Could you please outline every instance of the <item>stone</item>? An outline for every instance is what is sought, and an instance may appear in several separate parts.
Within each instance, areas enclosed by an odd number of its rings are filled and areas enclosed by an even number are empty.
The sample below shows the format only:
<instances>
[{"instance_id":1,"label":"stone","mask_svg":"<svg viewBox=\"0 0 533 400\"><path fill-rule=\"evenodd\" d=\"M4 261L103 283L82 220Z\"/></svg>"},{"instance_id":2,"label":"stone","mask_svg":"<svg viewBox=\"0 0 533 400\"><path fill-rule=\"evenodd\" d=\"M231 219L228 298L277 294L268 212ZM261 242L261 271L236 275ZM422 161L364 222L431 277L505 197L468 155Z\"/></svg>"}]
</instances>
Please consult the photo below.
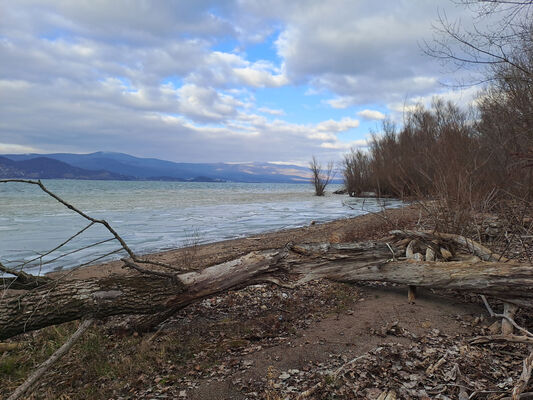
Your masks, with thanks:
<instances>
[{"instance_id":1,"label":"stone","mask_svg":"<svg viewBox=\"0 0 533 400\"><path fill-rule=\"evenodd\" d=\"M286 372L284 372L280 374L279 377L280 380L286 380L290 378L290 374Z\"/></svg>"}]
</instances>

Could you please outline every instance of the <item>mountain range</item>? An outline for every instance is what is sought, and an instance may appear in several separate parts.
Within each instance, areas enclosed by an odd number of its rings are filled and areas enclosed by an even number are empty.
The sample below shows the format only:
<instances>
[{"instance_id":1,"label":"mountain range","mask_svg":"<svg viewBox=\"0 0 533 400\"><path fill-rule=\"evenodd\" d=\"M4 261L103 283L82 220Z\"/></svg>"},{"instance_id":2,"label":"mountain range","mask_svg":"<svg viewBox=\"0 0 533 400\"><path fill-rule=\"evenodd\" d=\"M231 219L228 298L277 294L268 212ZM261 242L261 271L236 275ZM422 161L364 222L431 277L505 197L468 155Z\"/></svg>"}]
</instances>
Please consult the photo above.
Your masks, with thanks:
<instances>
[{"instance_id":1,"label":"mountain range","mask_svg":"<svg viewBox=\"0 0 533 400\"><path fill-rule=\"evenodd\" d=\"M282 183L309 183L310 173L308 168L292 165L281 165L270 163L179 163L152 158L141 158L122 153L108 152L96 152L88 154L58 153L52 154L8 154L0 156L0 178L51 179L85 179L108 180L149 180L215 182L229 181L236 182Z\"/></svg>"}]
</instances>

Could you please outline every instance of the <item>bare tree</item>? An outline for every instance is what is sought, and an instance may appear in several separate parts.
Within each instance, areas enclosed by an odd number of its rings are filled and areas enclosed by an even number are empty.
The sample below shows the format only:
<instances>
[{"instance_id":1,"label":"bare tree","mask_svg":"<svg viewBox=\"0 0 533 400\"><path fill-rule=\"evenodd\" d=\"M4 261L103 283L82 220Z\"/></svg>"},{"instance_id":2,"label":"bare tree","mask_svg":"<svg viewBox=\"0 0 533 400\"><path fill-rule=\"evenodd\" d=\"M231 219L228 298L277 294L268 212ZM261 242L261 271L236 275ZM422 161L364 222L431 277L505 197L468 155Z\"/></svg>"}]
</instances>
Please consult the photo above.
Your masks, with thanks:
<instances>
[{"instance_id":1,"label":"bare tree","mask_svg":"<svg viewBox=\"0 0 533 400\"><path fill-rule=\"evenodd\" d=\"M325 170L322 169L322 165L318 161L314 155L309 165L312 175L311 181L314 186L316 196L324 196L326 186L328 185L333 178L335 174L333 168L334 165L333 162L329 162Z\"/></svg>"}]
</instances>

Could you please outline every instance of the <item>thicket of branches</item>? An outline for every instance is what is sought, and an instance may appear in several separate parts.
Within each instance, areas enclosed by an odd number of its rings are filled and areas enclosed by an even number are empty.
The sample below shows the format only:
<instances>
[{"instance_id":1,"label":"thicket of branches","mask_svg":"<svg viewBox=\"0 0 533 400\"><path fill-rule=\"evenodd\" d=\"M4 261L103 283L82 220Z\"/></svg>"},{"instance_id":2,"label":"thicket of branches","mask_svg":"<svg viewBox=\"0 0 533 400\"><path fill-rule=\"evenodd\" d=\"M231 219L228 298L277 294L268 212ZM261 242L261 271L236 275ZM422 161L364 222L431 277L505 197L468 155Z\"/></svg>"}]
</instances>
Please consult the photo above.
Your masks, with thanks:
<instances>
[{"instance_id":1,"label":"thicket of branches","mask_svg":"<svg viewBox=\"0 0 533 400\"><path fill-rule=\"evenodd\" d=\"M406 113L404 123L399 129L389 121L383 122L382 135L373 135L367 153L353 151L344 159L344 178L349 194L353 196L363 191L373 190L379 195L415 199L432 199L439 209L448 211L448 229L456 229L465 220L465 216L509 206L509 202L530 205L533 194L533 86L533 25L530 20L518 17L531 15L531 1L509 3L502 1L485 2L467 1L468 6L478 6L479 18L500 16L507 29L484 34L478 31L468 32L458 25L441 18L440 32L445 34L444 39L435 42L428 52L433 55L463 65L484 65L485 81L490 83L481 88L475 105L470 109L463 109L452 103L436 99L429 108L420 105Z\"/></svg>"}]
</instances>

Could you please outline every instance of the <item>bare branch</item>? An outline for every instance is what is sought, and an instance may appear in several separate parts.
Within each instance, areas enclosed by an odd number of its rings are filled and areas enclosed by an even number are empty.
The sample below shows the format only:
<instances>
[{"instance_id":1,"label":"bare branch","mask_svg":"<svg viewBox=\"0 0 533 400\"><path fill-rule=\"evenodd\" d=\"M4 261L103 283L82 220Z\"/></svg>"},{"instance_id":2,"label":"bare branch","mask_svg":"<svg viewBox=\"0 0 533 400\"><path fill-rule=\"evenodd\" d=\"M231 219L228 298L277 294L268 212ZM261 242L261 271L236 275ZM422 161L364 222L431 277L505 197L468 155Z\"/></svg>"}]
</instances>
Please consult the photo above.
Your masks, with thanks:
<instances>
[{"instance_id":1,"label":"bare branch","mask_svg":"<svg viewBox=\"0 0 533 400\"><path fill-rule=\"evenodd\" d=\"M520 327L513 319L504 314L499 314L494 312L490 306L485 296L481 294L480 298L481 297L485 305L490 316L494 318L501 318L506 320L514 327L525 334L525 335L533 338L533 333L530 332L524 328Z\"/></svg>"},{"instance_id":2,"label":"bare branch","mask_svg":"<svg viewBox=\"0 0 533 400\"><path fill-rule=\"evenodd\" d=\"M88 319L81 324L76 331L59 349L54 352L50 358L40 365L38 369L28 377L24 383L18 387L12 395L7 400L16 400L20 398L29 390L50 367L67 353L76 342L92 324L95 320Z\"/></svg>"},{"instance_id":3,"label":"bare branch","mask_svg":"<svg viewBox=\"0 0 533 400\"><path fill-rule=\"evenodd\" d=\"M531 16L533 12L533 1L460 0L456 2L464 5L473 11L474 21L471 27L465 27L460 20L450 21L444 12L439 12L437 21L434 26L435 36L431 42L424 41L421 47L426 54L437 59L454 64L459 68L463 68L483 66L503 68L510 68L521 73L529 82L533 77L533 71L529 62L523 60L524 47L531 42ZM489 76L489 80L497 80L492 69L483 72ZM486 77L475 81L479 83L487 80ZM482 30L478 26L490 26Z\"/></svg>"},{"instance_id":4,"label":"bare branch","mask_svg":"<svg viewBox=\"0 0 533 400\"><path fill-rule=\"evenodd\" d=\"M519 400L521 394L525 390L530 379L533 367L533 350L531 350L530 355L523 360L523 369L520 377L512 392L512 400Z\"/></svg>"},{"instance_id":5,"label":"bare branch","mask_svg":"<svg viewBox=\"0 0 533 400\"><path fill-rule=\"evenodd\" d=\"M533 345L533 338L528 336L506 335L489 335L487 336L479 336L471 339L469 343L476 344L480 344L494 342L503 342L520 343L524 343L528 344Z\"/></svg>"},{"instance_id":6,"label":"bare branch","mask_svg":"<svg viewBox=\"0 0 533 400\"><path fill-rule=\"evenodd\" d=\"M23 183L35 185L39 187L43 191L60 203L92 223L90 224L79 232L68 239L54 249L45 254L48 254L61 247L88 228L93 224L99 224L104 226L120 244L123 250L127 252L129 256L134 262L154 265L175 271L182 271L180 269L168 264L155 261L153 261L138 257L129 247L120 235L111 226L106 220L93 218L60 197L45 187L43 183L39 180L38 181L22 179L1 179L0 183ZM38 260L41 257L37 257Z\"/></svg>"},{"instance_id":7,"label":"bare branch","mask_svg":"<svg viewBox=\"0 0 533 400\"><path fill-rule=\"evenodd\" d=\"M50 282L49 278L41 276L36 276L26 273L21 270L19 271L5 267L0 261L0 271L4 273L12 275L16 277L14 280L10 281L9 286L14 289L30 289ZM2 278L5 280L7 278Z\"/></svg>"},{"instance_id":8,"label":"bare branch","mask_svg":"<svg viewBox=\"0 0 533 400\"><path fill-rule=\"evenodd\" d=\"M65 245L81 234L94 225L94 222L90 222L89 224L73 235L52 249L38 256L23 263L20 267L23 267L36 261L41 259L46 256L58 250Z\"/></svg>"},{"instance_id":9,"label":"bare branch","mask_svg":"<svg viewBox=\"0 0 533 400\"><path fill-rule=\"evenodd\" d=\"M174 274L158 271L145 269L130 261L126 259L122 259L125 265L126 266L135 270L141 273L146 274L152 275L156 276L169 278L174 280L177 276Z\"/></svg>"}]
</instances>

